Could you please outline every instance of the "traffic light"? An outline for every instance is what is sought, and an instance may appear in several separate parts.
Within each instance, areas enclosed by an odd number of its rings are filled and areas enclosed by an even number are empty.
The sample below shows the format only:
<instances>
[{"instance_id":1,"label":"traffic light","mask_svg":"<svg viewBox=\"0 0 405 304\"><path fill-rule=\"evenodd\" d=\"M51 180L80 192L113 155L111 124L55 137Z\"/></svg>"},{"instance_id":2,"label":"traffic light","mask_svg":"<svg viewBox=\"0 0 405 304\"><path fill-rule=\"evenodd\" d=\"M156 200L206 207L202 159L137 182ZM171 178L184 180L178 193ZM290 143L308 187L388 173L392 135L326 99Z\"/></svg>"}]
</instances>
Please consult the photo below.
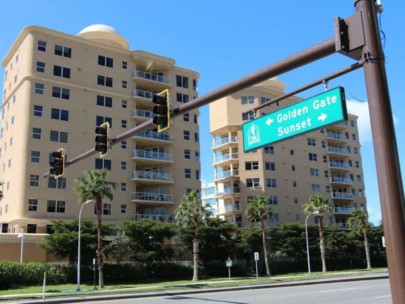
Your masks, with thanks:
<instances>
[{"instance_id":1,"label":"traffic light","mask_svg":"<svg viewBox=\"0 0 405 304\"><path fill-rule=\"evenodd\" d=\"M60 149L51 153L51 158L52 156L50 163L51 168L50 169L50 174L54 175L55 178L57 178L64 175L64 168L65 156L64 149Z\"/></svg>"},{"instance_id":2,"label":"traffic light","mask_svg":"<svg viewBox=\"0 0 405 304\"><path fill-rule=\"evenodd\" d=\"M109 152L109 122L106 122L96 127L95 131L96 135L95 140L96 144L95 149L96 151L100 152L100 157L108 156Z\"/></svg>"},{"instance_id":3,"label":"traffic light","mask_svg":"<svg viewBox=\"0 0 405 304\"><path fill-rule=\"evenodd\" d=\"M156 104L153 108L153 112L155 115L153 118L153 123L157 125L158 125L158 132L162 132L170 127L170 115L169 94L168 89L167 89L153 96L153 103Z\"/></svg>"}]
</instances>

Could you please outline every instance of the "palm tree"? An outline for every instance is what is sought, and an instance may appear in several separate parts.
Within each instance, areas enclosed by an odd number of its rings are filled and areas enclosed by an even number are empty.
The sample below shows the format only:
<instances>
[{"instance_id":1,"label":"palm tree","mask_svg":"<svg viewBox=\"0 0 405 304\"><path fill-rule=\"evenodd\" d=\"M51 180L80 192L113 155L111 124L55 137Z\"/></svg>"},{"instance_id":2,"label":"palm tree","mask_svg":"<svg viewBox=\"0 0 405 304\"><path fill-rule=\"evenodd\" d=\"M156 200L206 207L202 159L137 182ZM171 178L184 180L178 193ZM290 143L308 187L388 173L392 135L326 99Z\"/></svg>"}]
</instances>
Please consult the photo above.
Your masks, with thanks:
<instances>
[{"instance_id":1,"label":"palm tree","mask_svg":"<svg viewBox=\"0 0 405 304\"><path fill-rule=\"evenodd\" d=\"M367 268L369 271L371 268L371 262L370 258L369 245L367 236L368 220L368 214L367 210L363 209L357 209L353 210L352 215L349 219L348 222L350 228L355 229L359 231L362 231L363 235L365 251L366 254Z\"/></svg>"},{"instance_id":2,"label":"palm tree","mask_svg":"<svg viewBox=\"0 0 405 304\"><path fill-rule=\"evenodd\" d=\"M268 218L273 216L273 210L269 204L267 198L262 195L257 195L254 200L249 201L246 211L247 216L249 221L252 222L259 220L260 222L260 227L262 231L262 235L263 249L264 256L266 269L266 275L271 276L268 260L267 248L266 243L266 222Z\"/></svg>"},{"instance_id":3,"label":"palm tree","mask_svg":"<svg viewBox=\"0 0 405 304\"><path fill-rule=\"evenodd\" d=\"M193 231L193 262L194 268L192 281L198 281L198 268L199 252L200 234L199 236L200 229L204 224L210 213L207 208L203 206L198 194L194 191L191 191L183 197L180 203L175 212L175 218L176 224L180 227L185 229L189 229Z\"/></svg>"},{"instance_id":4,"label":"palm tree","mask_svg":"<svg viewBox=\"0 0 405 304\"><path fill-rule=\"evenodd\" d=\"M308 203L303 205L304 211L306 215L315 214L318 216L318 226L320 242L320 249L322 264L322 272L327 272L325 257L325 245L324 241L323 220L324 214L327 212L332 212L332 206L331 206L328 198L322 195L312 195L310 198Z\"/></svg>"},{"instance_id":5,"label":"palm tree","mask_svg":"<svg viewBox=\"0 0 405 304\"><path fill-rule=\"evenodd\" d=\"M105 197L111 201L113 197L112 191L116 189L118 183L107 181L105 180L107 172L104 168L101 170L93 170L87 171L85 175L75 179L75 183L74 190L78 196L81 203L83 203L88 200L96 200L97 229L98 234L97 243L97 258L99 269L99 288L104 288L103 269L103 259L101 239L101 230L102 224L101 219L102 205L102 201L104 197Z\"/></svg>"}]
</instances>

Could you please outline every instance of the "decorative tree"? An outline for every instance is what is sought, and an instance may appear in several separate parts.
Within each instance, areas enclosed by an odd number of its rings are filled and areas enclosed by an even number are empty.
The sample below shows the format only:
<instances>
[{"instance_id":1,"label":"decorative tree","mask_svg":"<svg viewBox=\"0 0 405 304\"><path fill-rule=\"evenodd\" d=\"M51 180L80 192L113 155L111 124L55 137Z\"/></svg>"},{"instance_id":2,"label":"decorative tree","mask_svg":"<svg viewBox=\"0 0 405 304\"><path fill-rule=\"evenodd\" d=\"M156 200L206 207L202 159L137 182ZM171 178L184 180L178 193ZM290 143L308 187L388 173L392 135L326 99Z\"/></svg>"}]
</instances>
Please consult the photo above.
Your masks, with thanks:
<instances>
[{"instance_id":1,"label":"decorative tree","mask_svg":"<svg viewBox=\"0 0 405 304\"><path fill-rule=\"evenodd\" d=\"M361 209L357 209L353 210L352 215L349 219L348 221L349 227L360 232L361 230L363 234L365 252L366 256L367 268L369 271L371 268L371 264L369 246L367 234L368 226L368 214L367 210Z\"/></svg>"}]
</instances>

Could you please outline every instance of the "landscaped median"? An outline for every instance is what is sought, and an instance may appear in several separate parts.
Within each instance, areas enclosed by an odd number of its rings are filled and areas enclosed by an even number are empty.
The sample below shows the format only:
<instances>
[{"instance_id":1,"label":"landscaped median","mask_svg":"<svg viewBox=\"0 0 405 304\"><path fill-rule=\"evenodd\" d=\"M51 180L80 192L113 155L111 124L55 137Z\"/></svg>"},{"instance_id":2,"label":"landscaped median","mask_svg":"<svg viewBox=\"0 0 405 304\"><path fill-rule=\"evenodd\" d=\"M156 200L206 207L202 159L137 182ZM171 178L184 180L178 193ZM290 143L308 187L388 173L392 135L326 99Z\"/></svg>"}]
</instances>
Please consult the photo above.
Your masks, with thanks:
<instances>
[{"instance_id":1,"label":"landscaped median","mask_svg":"<svg viewBox=\"0 0 405 304\"><path fill-rule=\"evenodd\" d=\"M310 284L313 280L325 282L334 278L343 280L360 279L370 277L380 274L387 277L387 268L378 268L380 269L366 270L334 271L325 273L315 272L309 276L307 273L295 273L280 275L269 277L248 277L220 278L201 280L197 282L185 281L169 281L157 283L122 284L110 285L106 284L105 288L94 290L94 286L82 284L80 287L80 292L76 291L77 285L72 284L52 285L45 286L45 297L69 297L94 296L126 294L138 294L141 296L146 293L157 292L200 291L213 288L236 288L244 286L247 288L259 288L268 285L281 285L278 283L293 283ZM43 298L43 286L37 286L33 287L25 287L0 291L0 301L5 300L32 299Z\"/></svg>"}]
</instances>

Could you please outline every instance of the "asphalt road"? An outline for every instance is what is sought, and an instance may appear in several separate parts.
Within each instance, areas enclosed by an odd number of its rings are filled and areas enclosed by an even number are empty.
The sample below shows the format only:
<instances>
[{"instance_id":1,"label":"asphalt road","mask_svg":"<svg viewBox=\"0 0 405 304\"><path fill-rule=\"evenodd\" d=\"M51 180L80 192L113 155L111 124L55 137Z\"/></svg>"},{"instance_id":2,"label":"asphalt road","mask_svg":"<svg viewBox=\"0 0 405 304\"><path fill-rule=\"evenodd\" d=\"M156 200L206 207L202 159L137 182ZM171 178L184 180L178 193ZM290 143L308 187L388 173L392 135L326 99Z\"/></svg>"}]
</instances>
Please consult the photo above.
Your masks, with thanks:
<instances>
[{"instance_id":1,"label":"asphalt road","mask_svg":"<svg viewBox=\"0 0 405 304\"><path fill-rule=\"evenodd\" d=\"M235 304L298 304L314 303L331 304L391 304L391 299L388 279L379 279L377 280L372 280L311 285L288 287L282 287L263 289L241 290L232 291L170 296L161 296L157 297L119 300L119 299L84 302L97 304L104 303L124 304L128 303L157 304L165 303L180 304L222 303Z\"/></svg>"}]
</instances>

